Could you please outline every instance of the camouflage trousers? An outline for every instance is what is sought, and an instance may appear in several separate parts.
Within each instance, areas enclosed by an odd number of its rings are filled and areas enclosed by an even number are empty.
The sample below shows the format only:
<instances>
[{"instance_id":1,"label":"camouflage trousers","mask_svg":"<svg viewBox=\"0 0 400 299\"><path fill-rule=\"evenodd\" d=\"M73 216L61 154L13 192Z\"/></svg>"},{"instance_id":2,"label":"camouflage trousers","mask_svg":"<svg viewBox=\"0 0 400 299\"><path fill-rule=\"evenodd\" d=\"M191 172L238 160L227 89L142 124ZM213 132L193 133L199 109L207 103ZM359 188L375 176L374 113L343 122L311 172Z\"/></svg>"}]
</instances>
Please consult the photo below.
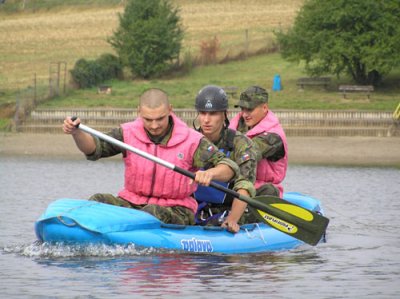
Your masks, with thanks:
<instances>
[{"instance_id":1,"label":"camouflage trousers","mask_svg":"<svg viewBox=\"0 0 400 299\"><path fill-rule=\"evenodd\" d=\"M194 216L193 212L189 209L181 206L167 207L157 205L153 204L145 205L136 205L119 197L117 197L111 194L104 194L98 193L91 196L89 200L97 201L103 203L129 208L141 210L150 214L161 220L162 222L170 224L189 225L194 225Z\"/></svg>"},{"instance_id":2,"label":"camouflage trousers","mask_svg":"<svg viewBox=\"0 0 400 299\"><path fill-rule=\"evenodd\" d=\"M228 216L229 211L230 207L222 205L213 205L205 208L202 215L202 218L208 218L207 225L221 225L224 220L224 217L221 218L215 215L219 215L223 216L224 211L225 213L225 217ZM279 197L280 193L278 188L271 184L267 183L256 189L256 196L266 195ZM259 222L258 218L254 214L248 207L245 211L237 223L240 225ZM209 216L212 215L213 217Z\"/></svg>"}]
</instances>

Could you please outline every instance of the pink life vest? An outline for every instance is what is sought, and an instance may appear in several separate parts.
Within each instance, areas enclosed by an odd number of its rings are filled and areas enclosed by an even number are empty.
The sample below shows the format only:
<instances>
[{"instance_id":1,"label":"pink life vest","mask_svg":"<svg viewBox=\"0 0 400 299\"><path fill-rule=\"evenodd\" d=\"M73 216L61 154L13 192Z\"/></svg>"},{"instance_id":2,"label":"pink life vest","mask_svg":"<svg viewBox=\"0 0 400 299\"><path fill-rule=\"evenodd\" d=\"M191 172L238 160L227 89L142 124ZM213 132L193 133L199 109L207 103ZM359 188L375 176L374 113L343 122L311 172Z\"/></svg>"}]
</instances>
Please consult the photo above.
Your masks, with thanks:
<instances>
[{"instance_id":1,"label":"pink life vest","mask_svg":"<svg viewBox=\"0 0 400 299\"><path fill-rule=\"evenodd\" d=\"M274 115L272 111L268 111L267 115L254 127L245 134L250 138L252 138L261 134L276 133L281 137L285 150L285 156L277 161L273 162L266 159L260 160L257 165L257 170L255 186L257 188L266 183L271 183L279 189L281 198L283 194L283 186L280 184L285 177L288 163L287 146L287 140L283 129L279 122L278 118ZM237 130L240 118L242 117L242 113L238 113L230 122L230 128Z\"/></svg>"},{"instance_id":2,"label":"pink life vest","mask_svg":"<svg viewBox=\"0 0 400 299\"><path fill-rule=\"evenodd\" d=\"M190 184L190 178L184 176L172 170L140 156L127 150L126 157L124 158L125 166L125 182L124 189L120 191L118 195L122 198L137 205L153 204L170 207L173 206L181 206L191 209L195 214L198 205L195 199L190 196L198 186L194 183ZM122 124L124 142L155 156L172 163L177 166L190 171L194 171L193 164L193 157L203 136L195 130L189 128L186 124L171 113L173 120L173 131L167 145L155 144L151 141L145 131L143 124L143 120L139 118L135 121Z\"/></svg>"}]
</instances>

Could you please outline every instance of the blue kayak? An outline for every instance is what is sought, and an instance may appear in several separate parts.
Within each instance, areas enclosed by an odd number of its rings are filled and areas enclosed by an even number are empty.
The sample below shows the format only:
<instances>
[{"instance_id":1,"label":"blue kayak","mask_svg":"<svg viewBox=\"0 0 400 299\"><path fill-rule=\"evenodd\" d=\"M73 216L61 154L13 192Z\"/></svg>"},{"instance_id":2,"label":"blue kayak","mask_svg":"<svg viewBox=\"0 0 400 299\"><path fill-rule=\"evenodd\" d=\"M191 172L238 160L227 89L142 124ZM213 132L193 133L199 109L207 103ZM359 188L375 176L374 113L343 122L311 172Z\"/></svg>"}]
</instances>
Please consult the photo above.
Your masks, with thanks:
<instances>
[{"instance_id":1,"label":"blue kayak","mask_svg":"<svg viewBox=\"0 0 400 299\"><path fill-rule=\"evenodd\" d=\"M242 226L238 233L233 234L220 227L206 226L190 226L166 224L149 214L138 210L120 207L87 200L63 198L55 201L49 205L47 209L35 223L35 232L40 241L52 243L83 244L97 244L124 245L133 244L139 247L147 247L201 253L220 253L227 254L256 253L287 250L295 248L305 243L279 231L264 223L247 224ZM309 210L322 213L321 205L318 200L300 193L289 192L284 194L284 199Z\"/></svg>"}]
</instances>

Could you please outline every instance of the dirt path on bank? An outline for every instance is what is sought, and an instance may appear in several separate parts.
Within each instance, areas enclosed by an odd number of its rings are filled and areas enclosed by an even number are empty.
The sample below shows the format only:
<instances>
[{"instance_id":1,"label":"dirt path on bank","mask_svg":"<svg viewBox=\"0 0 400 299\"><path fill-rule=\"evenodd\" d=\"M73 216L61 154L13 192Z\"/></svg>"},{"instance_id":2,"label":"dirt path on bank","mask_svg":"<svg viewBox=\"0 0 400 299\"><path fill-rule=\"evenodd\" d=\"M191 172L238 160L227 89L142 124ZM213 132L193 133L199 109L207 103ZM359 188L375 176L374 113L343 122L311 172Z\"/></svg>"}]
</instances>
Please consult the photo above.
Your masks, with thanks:
<instances>
[{"instance_id":1,"label":"dirt path on bank","mask_svg":"<svg viewBox=\"0 0 400 299\"><path fill-rule=\"evenodd\" d=\"M289 157L289 164L326 165L369 166L387 166L400 167L400 138L396 137L288 137ZM72 137L62 134L48 134L0 133L0 156L23 156L64 158L75 159L84 159L82 155L76 147Z\"/></svg>"}]
</instances>

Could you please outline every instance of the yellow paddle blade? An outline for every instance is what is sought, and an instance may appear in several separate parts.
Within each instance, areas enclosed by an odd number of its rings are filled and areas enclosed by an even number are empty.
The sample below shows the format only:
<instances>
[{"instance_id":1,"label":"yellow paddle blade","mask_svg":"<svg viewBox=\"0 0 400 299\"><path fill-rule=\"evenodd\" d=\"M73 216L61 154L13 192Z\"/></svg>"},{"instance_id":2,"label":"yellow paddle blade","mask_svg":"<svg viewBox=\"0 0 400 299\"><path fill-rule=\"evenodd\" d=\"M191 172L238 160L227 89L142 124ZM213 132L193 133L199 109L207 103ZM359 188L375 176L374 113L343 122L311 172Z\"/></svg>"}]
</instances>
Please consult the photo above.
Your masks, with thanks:
<instances>
[{"instance_id":1,"label":"yellow paddle blade","mask_svg":"<svg viewBox=\"0 0 400 299\"><path fill-rule=\"evenodd\" d=\"M329 219L318 213L310 210L277 197L269 196L258 196L251 199L247 199L249 205L249 209L259 220L284 233L314 246L320 241L326 230L329 220Z\"/></svg>"},{"instance_id":2,"label":"yellow paddle blade","mask_svg":"<svg viewBox=\"0 0 400 299\"><path fill-rule=\"evenodd\" d=\"M307 221L312 221L314 218L313 214L309 211L303 208L292 204L280 203L274 203L276 204L271 204L272 206L291 214L296 215L297 217Z\"/></svg>"},{"instance_id":3,"label":"yellow paddle blade","mask_svg":"<svg viewBox=\"0 0 400 299\"><path fill-rule=\"evenodd\" d=\"M297 226L275 217L267 213L257 209L257 213L271 226L283 232L290 234L295 234L298 230Z\"/></svg>"}]
</instances>

